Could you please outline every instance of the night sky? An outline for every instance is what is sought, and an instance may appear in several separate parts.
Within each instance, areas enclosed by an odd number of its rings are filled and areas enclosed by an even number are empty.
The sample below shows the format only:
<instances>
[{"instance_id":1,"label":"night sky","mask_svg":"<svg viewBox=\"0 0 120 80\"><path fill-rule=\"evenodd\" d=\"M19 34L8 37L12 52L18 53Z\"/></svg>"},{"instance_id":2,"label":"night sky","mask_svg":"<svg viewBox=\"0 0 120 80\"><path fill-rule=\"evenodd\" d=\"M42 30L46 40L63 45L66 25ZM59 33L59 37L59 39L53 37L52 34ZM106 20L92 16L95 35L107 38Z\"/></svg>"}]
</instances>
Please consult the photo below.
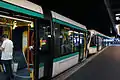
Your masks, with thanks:
<instances>
[{"instance_id":1,"label":"night sky","mask_svg":"<svg viewBox=\"0 0 120 80\"><path fill-rule=\"evenodd\" d=\"M60 14L67 17L73 19L71 20L75 20L75 21L80 23L86 26L88 30L89 29L94 29L104 34L111 36L110 30L110 26L111 27L113 26L110 20L110 18L107 11L106 7L104 3L104 0L75 0L77 1L73 0L74 1L70 0L58 0L60 1L56 0L55 1L53 0L49 0L49 3L48 0L28 0L31 1L39 5L43 6Z\"/></svg>"}]
</instances>

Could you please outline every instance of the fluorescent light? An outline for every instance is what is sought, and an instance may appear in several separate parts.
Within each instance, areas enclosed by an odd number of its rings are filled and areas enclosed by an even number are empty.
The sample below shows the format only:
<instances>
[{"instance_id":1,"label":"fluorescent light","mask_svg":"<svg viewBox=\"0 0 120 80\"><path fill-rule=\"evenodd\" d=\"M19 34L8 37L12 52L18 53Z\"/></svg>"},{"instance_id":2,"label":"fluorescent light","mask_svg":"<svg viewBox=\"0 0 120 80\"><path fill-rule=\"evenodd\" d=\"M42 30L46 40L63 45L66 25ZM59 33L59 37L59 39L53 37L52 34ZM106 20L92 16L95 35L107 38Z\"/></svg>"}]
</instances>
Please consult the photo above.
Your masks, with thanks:
<instances>
[{"instance_id":1,"label":"fluorescent light","mask_svg":"<svg viewBox=\"0 0 120 80\"><path fill-rule=\"evenodd\" d=\"M72 32L74 31L70 31L68 32Z\"/></svg>"},{"instance_id":2,"label":"fluorescent light","mask_svg":"<svg viewBox=\"0 0 120 80\"><path fill-rule=\"evenodd\" d=\"M116 20L120 20L120 18L118 17L116 17Z\"/></svg>"},{"instance_id":3,"label":"fluorescent light","mask_svg":"<svg viewBox=\"0 0 120 80\"><path fill-rule=\"evenodd\" d=\"M0 15L0 17L3 17L16 20L26 22L33 22L31 21L25 20L16 18L3 15Z\"/></svg>"},{"instance_id":4,"label":"fluorescent light","mask_svg":"<svg viewBox=\"0 0 120 80\"><path fill-rule=\"evenodd\" d=\"M74 31L74 33L78 34L78 32Z\"/></svg>"},{"instance_id":5,"label":"fluorescent light","mask_svg":"<svg viewBox=\"0 0 120 80\"><path fill-rule=\"evenodd\" d=\"M120 16L120 14L115 14L116 16Z\"/></svg>"},{"instance_id":6,"label":"fluorescent light","mask_svg":"<svg viewBox=\"0 0 120 80\"><path fill-rule=\"evenodd\" d=\"M13 28L14 30L17 26L17 21L14 21L13 24Z\"/></svg>"},{"instance_id":7,"label":"fluorescent light","mask_svg":"<svg viewBox=\"0 0 120 80\"><path fill-rule=\"evenodd\" d=\"M84 33L79 33L82 34Z\"/></svg>"}]
</instances>

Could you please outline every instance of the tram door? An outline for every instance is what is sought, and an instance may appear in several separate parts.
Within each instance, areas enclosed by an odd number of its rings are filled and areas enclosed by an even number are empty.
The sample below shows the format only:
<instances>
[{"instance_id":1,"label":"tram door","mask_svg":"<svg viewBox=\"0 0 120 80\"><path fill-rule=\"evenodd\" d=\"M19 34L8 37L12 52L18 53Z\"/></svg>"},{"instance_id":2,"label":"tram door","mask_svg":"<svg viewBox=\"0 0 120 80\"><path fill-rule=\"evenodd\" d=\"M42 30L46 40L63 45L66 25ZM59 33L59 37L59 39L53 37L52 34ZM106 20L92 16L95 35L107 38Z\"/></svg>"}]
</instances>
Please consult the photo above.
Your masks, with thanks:
<instances>
[{"instance_id":1,"label":"tram door","mask_svg":"<svg viewBox=\"0 0 120 80\"><path fill-rule=\"evenodd\" d=\"M49 79L52 75L52 68L53 60L52 58L54 51L52 52L53 47L51 47L55 44L52 44L52 40L53 42L52 38L51 31L50 21L46 20L41 20L40 18L39 23L36 23L37 27L35 29L34 35L36 36L32 37L35 39L35 47L36 49L34 58L35 70L34 74L36 79L34 80L38 79L36 80L41 79L48 80L48 77Z\"/></svg>"},{"instance_id":2,"label":"tram door","mask_svg":"<svg viewBox=\"0 0 120 80\"><path fill-rule=\"evenodd\" d=\"M29 40L29 30L30 26L29 23L30 25L32 21L28 21L26 20L20 19L13 17L0 15L0 36L3 34L7 34L9 39L11 39L13 41L14 47L13 57L16 62L18 63L18 67L17 70L20 70L25 68L27 71L24 71L27 73L22 72L21 75L26 76L26 75L30 75L30 71L29 73L28 70L26 68L30 69L29 68L29 61L27 60L28 56L27 55L29 54L29 50L27 50L29 46L30 41ZM28 63L28 67L27 65Z\"/></svg>"},{"instance_id":3,"label":"tram door","mask_svg":"<svg viewBox=\"0 0 120 80\"><path fill-rule=\"evenodd\" d=\"M26 53L27 55L27 51L26 51L29 45L29 35L28 30L29 32L28 27L29 27L28 24L30 23L16 21L17 25L17 27L12 30L12 39L14 43L14 50L17 51L22 51L26 56L24 57L28 58L27 57Z\"/></svg>"},{"instance_id":4,"label":"tram door","mask_svg":"<svg viewBox=\"0 0 120 80\"><path fill-rule=\"evenodd\" d=\"M30 53L29 46L31 45L30 42L31 44L30 35L31 37L30 30L31 26L29 25L33 22L31 21L28 22L16 21L16 26L17 27L13 28L12 33L12 40L14 44L14 50L15 52L19 52L23 53L23 54L25 57L25 59L27 63L27 67L29 72L31 72L30 69L32 70L33 68L33 62L32 64L33 58L30 58L34 56Z\"/></svg>"}]
</instances>

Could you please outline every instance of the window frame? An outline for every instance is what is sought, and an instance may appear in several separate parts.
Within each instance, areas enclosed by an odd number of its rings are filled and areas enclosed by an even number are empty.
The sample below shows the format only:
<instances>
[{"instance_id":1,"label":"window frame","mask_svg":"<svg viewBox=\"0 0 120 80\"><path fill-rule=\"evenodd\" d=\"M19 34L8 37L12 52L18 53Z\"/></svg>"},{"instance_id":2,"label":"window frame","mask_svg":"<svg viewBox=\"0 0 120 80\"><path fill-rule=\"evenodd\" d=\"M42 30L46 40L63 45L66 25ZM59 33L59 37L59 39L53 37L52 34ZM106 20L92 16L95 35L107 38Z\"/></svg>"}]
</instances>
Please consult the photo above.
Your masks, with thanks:
<instances>
[{"instance_id":1,"label":"window frame","mask_svg":"<svg viewBox=\"0 0 120 80\"><path fill-rule=\"evenodd\" d=\"M61 54L61 47L60 47L60 51L59 49L60 52L59 51L60 54L61 55L56 55L58 52L57 51L53 52L56 54L54 54L54 58L56 58L67 55L77 52L81 53L80 52L80 47L81 49L80 42L80 37L81 39L80 33L84 33L82 34L85 35L86 32L84 31L73 28L70 27L62 24L60 24L56 22L53 23L53 24L56 29L56 24L59 25L60 29L60 33L61 31L64 27L63 27L64 25L67 29L68 28L73 31L73 39L71 40L74 40L74 31L78 32L79 36L79 50L78 51L74 51L73 49L73 52L65 53L66 54ZM56 30L55 32L55 39L56 37ZM83 36L83 42L84 40L84 38L85 36ZM60 41L60 46L61 46L61 43ZM84 46L84 42L83 43ZM56 40L57 40L57 39L56 38ZM73 44L74 44L74 43L73 42ZM74 46L73 47L74 49Z\"/></svg>"}]
</instances>

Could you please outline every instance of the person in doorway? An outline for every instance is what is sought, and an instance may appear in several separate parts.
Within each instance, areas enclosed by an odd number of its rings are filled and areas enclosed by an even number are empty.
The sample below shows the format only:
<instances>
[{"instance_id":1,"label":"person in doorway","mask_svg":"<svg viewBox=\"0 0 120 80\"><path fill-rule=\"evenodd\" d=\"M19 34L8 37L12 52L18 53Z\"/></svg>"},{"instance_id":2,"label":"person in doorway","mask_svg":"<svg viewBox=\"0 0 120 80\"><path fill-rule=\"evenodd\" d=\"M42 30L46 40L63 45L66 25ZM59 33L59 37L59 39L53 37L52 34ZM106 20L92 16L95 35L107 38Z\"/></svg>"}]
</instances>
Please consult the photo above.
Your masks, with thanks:
<instances>
[{"instance_id":1,"label":"person in doorway","mask_svg":"<svg viewBox=\"0 0 120 80\"><path fill-rule=\"evenodd\" d=\"M3 42L0 48L0 49L2 52L1 60L2 60L3 67L5 74L7 74L9 79L7 80L11 80L11 79L13 76L12 72L12 68L11 63L13 58L12 53L13 55L13 42L12 41L8 39L8 35L4 34L3 33L2 38Z\"/></svg>"}]
</instances>

